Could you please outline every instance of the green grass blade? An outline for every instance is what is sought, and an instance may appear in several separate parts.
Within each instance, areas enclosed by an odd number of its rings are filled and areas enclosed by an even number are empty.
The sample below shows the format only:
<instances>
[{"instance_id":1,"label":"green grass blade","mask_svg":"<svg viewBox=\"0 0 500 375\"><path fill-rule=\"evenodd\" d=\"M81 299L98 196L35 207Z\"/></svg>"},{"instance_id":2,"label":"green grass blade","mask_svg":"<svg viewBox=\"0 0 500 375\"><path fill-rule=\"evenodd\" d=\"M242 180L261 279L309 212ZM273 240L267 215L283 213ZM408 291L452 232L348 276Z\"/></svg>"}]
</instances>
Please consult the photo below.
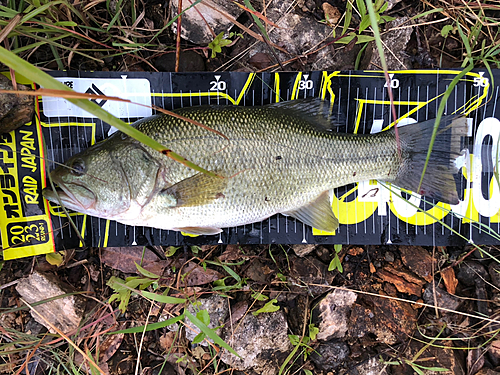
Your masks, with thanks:
<instances>
[{"instance_id":1,"label":"green grass blade","mask_svg":"<svg viewBox=\"0 0 500 375\"><path fill-rule=\"evenodd\" d=\"M145 327L146 326L139 326L112 332L105 333L108 335L126 333L124 334L133 333L140 333L160 329L176 323L184 318L183 314L179 315L179 316L163 321L155 323L149 324Z\"/></svg>"},{"instance_id":2,"label":"green grass blade","mask_svg":"<svg viewBox=\"0 0 500 375\"><path fill-rule=\"evenodd\" d=\"M187 318L198 328L208 337L213 340L213 342L224 348L233 354L240 358L241 358L235 350L233 349L224 341L211 329L206 325L199 319L193 315L186 309L184 313Z\"/></svg>"},{"instance_id":3,"label":"green grass blade","mask_svg":"<svg viewBox=\"0 0 500 375\"><path fill-rule=\"evenodd\" d=\"M66 100L88 112L96 116L103 121L114 127L133 138L159 152L199 172L215 177L221 177L213 172L210 172L198 166L172 151L166 148L156 141L111 114L92 101L84 99L76 99L68 98ZM0 46L0 62L13 69L20 74L45 88L66 91L69 93L74 91L68 87L41 70Z\"/></svg>"}]
</instances>

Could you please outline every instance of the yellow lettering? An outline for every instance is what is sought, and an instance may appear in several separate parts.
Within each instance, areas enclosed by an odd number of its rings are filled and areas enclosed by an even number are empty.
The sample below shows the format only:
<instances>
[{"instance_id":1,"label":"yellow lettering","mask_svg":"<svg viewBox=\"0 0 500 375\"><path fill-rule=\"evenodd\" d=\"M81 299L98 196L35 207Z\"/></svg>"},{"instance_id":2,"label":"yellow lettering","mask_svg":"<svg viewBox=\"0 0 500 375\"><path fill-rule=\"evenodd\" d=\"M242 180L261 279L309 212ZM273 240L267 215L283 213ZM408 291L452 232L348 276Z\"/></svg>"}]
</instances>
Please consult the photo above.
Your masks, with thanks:
<instances>
[{"instance_id":1,"label":"yellow lettering","mask_svg":"<svg viewBox=\"0 0 500 375\"><path fill-rule=\"evenodd\" d=\"M30 149L31 150L36 151L35 145L35 141L33 137L33 132L22 130L19 132L22 134L24 134L20 143L20 145L24 148Z\"/></svg>"},{"instance_id":2,"label":"yellow lettering","mask_svg":"<svg viewBox=\"0 0 500 375\"><path fill-rule=\"evenodd\" d=\"M23 191L25 194L24 198L26 203L29 204L38 204L39 197L38 190L38 186L37 182L33 177L29 176L24 176L22 181L23 183Z\"/></svg>"}]
</instances>

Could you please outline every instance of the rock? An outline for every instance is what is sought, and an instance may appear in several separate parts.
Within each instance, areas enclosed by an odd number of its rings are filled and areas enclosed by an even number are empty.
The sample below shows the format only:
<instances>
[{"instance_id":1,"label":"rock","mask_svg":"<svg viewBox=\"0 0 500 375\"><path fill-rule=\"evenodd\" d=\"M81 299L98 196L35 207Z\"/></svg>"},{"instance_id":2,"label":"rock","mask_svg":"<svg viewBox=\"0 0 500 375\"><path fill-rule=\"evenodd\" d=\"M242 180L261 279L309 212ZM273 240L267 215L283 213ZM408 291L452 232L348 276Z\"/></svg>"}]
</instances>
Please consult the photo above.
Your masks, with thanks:
<instances>
[{"instance_id":1,"label":"rock","mask_svg":"<svg viewBox=\"0 0 500 375\"><path fill-rule=\"evenodd\" d=\"M345 361L349 354L349 348L346 343L334 340L320 344L310 356L311 359L319 370L329 371L334 370L341 365Z\"/></svg>"},{"instance_id":2,"label":"rock","mask_svg":"<svg viewBox=\"0 0 500 375\"><path fill-rule=\"evenodd\" d=\"M411 64L408 60L408 57L404 56L403 53L406 49L409 40L413 31L413 27L398 28L398 26L405 25L409 22L409 17L402 17L387 23L386 30L391 30L382 34L382 39L384 47L384 52L388 70L402 70L411 68ZM369 67L369 69L380 69L382 65L376 45L372 42L373 49Z\"/></svg>"},{"instance_id":3,"label":"rock","mask_svg":"<svg viewBox=\"0 0 500 375\"><path fill-rule=\"evenodd\" d=\"M331 284L335 275L334 273L328 271L328 266L317 259L313 257L302 258L298 258L294 256L290 256L290 271L288 275L288 281L297 285L302 285L306 284L308 287L308 291L313 295L322 294L332 289L328 288ZM325 285L325 287L319 286L321 285ZM301 288L296 286L293 288Z\"/></svg>"},{"instance_id":4,"label":"rock","mask_svg":"<svg viewBox=\"0 0 500 375\"><path fill-rule=\"evenodd\" d=\"M303 257L309 254L315 249L316 245L312 244L308 244L304 245L300 244L294 244L296 245L291 245L291 247L295 254L300 257Z\"/></svg>"},{"instance_id":5,"label":"rock","mask_svg":"<svg viewBox=\"0 0 500 375\"><path fill-rule=\"evenodd\" d=\"M444 309L452 310L456 310L461 304L462 300L450 294L437 286L434 288L432 283L430 283L425 290L423 296L424 302L430 305L435 306L435 298L437 302L437 306ZM450 312L442 310L441 313L445 314ZM436 295L434 299L434 294Z\"/></svg>"},{"instance_id":6,"label":"rock","mask_svg":"<svg viewBox=\"0 0 500 375\"><path fill-rule=\"evenodd\" d=\"M300 55L300 60L296 60L294 68L305 70L345 70L353 67L353 62L362 46L354 44L350 50L345 45L333 44L311 55L311 53L324 44L332 35L332 27L319 23L311 17L305 17L289 10L293 8L294 0L272 1L265 12L268 19L277 24L280 28L273 28L268 33L271 42L284 48L289 54L275 49L276 55L280 62L284 62ZM231 55L236 56L248 48L250 48L245 58L240 60L244 63L257 54L268 54L273 64L277 64L276 57L269 55L269 48L263 43L255 44L255 40L250 37L237 43ZM337 28L337 36L342 31ZM307 60L310 55L310 61Z\"/></svg>"},{"instance_id":7,"label":"rock","mask_svg":"<svg viewBox=\"0 0 500 375\"><path fill-rule=\"evenodd\" d=\"M500 288L500 265L494 262L492 262L488 268L488 270L491 280L492 284L496 286L498 288Z\"/></svg>"},{"instance_id":8,"label":"rock","mask_svg":"<svg viewBox=\"0 0 500 375\"><path fill-rule=\"evenodd\" d=\"M386 262L387 262L391 263L395 261L395 257L393 253L389 251L387 251L384 256Z\"/></svg>"},{"instance_id":9,"label":"rock","mask_svg":"<svg viewBox=\"0 0 500 375\"><path fill-rule=\"evenodd\" d=\"M432 264L435 260L429 253L429 252L422 247L418 246L400 246L399 249L400 250L403 263L411 270L424 279L429 282L433 281L432 280Z\"/></svg>"},{"instance_id":10,"label":"rock","mask_svg":"<svg viewBox=\"0 0 500 375\"><path fill-rule=\"evenodd\" d=\"M51 333L56 333L45 320L51 323L56 328L65 333L72 331L78 328L83 315L84 298L77 295L73 295L47 302L34 307L34 308L44 319L31 310L32 317L38 322L46 327ZM26 278L20 279L16 287L17 292L30 304L46 299L68 293L74 291L68 286L63 284L53 276L36 272Z\"/></svg>"},{"instance_id":11,"label":"rock","mask_svg":"<svg viewBox=\"0 0 500 375\"><path fill-rule=\"evenodd\" d=\"M184 51L180 53L179 64L179 72L189 72L204 71L206 70L205 61L201 55L193 51ZM176 54L174 53L167 53L155 59L154 64L155 68L162 72L175 72Z\"/></svg>"},{"instance_id":12,"label":"rock","mask_svg":"<svg viewBox=\"0 0 500 375\"><path fill-rule=\"evenodd\" d=\"M350 375L387 375L386 365L384 365L377 357L373 357L368 360L356 366L349 371Z\"/></svg>"},{"instance_id":13,"label":"rock","mask_svg":"<svg viewBox=\"0 0 500 375\"><path fill-rule=\"evenodd\" d=\"M463 284L467 286L471 286L475 285L479 282L484 283L484 282L481 278L485 280L488 278L488 273L483 265L477 262L473 261L465 261L461 266L456 276L459 281Z\"/></svg>"},{"instance_id":14,"label":"rock","mask_svg":"<svg viewBox=\"0 0 500 375\"><path fill-rule=\"evenodd\" d=\"M351 310L351 306L355 303L357 296L356 294L350 291L340 290L337 289L330 293L323 299L320 302L318 307L320 314L320 318L319 331L316 339L326 341L335 338L343 338L348 330L348 317Z\"/></svg>"},{"instance_id":15,"label":"rock","mask_svg":"<svg viewBox=\"0 0 500 375\"><path fill-rule=\"evenodd\" d=\"M408 303L380 297L382 298L372 298L370 308L362 306L358 304L353 304L348 325L348 333L350 340L361 339L362 344L366 346L374 345L378 342L382 342L387 344L392 345L403 340L414 333L417 321L416 316L417 312ZM375 340L371 339L369 333L375 335Z\"/></svg>"},{"instance_id":16,"label":"rock","mask_svg":"<svg viewBox=\"0 0 500 375\"><path fill-rule=\"evenodd\" d=\"M209 44L214 38L211 29L217 35L222 32L227 32L233 25L230 19L221 14L224 13L235 19L243 13L243 9L225 0L205 0L201 3L199 3L182 14L182 25L181 37L195 44ZM170 5L172 12L172 16L178 15L178 0L171 0ZM183 10L191 6L190 1L182 1ZM173 33L177 33L177 21L172 24Z\"/></svg>"},{"instance_id":17,"label":"rock","mask_svg":"<svg viewBox=\"0 0 500 375\"><path fill-rule=\"evenodd\" d=\"M31 122L34 112L34 100L32 96L9 94L2 94L0 96L0 134L4 133L8 133L18 128L27 123ZM0 89L5 90L14 90L11 81L0 73ZM29 90L26 86L18 84L17 90Z\"/></svg>"},{"instance_id":18,"label":"rock","mask_svg":"<svg viewBox=\"0 0 500 375\"><path fill-rule=\"evenodd\" d=\"M228 327L224 327L223 340L231 346L240 356L241 359L225 350L222 354L220 359L229 366L241 371L246 371L251 369L255 372L264 375L273 375L278 372L280 366L292 348L290 341L287 335L288 328L283 311L279 310L272 313L263 313L256 316L249 314L241 321L235 332Z\"/></svg>"},{"instance_id":19,"label":"rock","mask_svg":"<svg viewBox=\"0 0 500 375\"><path fill-rule=\"evenodd\" d=\"M500 340L495 340L490 343L490 344L488 348L488 351L491 362L497 366L500 365Z\"/></svg>"},{"instance_id":20,"label":"rock","mask_svg":"<svg viewBox=\"0 0 500 375\"><path fill-rule=\"evenodd\" d=\"M196 304L190 304L188 307L188 311L192 314L196 316L196 313L202 310L207 310L210 317L210 323L208 327L212 329L219 326L223 326L229 314L229 309L227 300L219 295L215 294L207 298L198 299ZM193 341L196 336L202 331L186 318L186 337L188 341ZM200 343L206 347L208 344L207 340L214 342L208 337ZM215 332L220 336L222 329L221 327Z\"/></svg>"}]
</instances>

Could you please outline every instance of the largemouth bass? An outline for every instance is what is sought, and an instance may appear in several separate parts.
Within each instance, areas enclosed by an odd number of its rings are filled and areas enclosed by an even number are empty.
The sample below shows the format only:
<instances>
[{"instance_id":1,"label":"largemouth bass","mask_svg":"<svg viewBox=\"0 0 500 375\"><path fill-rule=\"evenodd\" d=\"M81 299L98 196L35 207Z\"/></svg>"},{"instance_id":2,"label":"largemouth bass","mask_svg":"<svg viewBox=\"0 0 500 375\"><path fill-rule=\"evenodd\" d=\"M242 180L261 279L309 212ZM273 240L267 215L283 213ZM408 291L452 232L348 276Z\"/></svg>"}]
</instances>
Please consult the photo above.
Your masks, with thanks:
<instances>
[{"instance_id":1,"label":"largemouth bass","mask_svg":"<svg viewBox=\"0 0 500 375\"><path fill-rule=\"evenodd\" d=\"M289 215L320 230L333 231L340 225L332 211L329 189L369 179L385 181L446 203L458 204L458 197L454 175L457 171L452 162L461 154L461 136L466 135L466 119L459 117L444 117L440 125L422 185L418 189L434 125L434 120L398 127L399 149L394 129L371 135L356 135L330 132L332 117L329 113L329 104L319 99L307 99L268 105L263 107L207 106L178 109L176 113L199 122L225 135L228 139L186 121L164 115L154 116L137 121L134 126L144 133L198 165L223 177L213 177L197 172L170 159L120 132L72 157L63 165L50 173L58 187L57 192L44 188L43 197L55 203L61 202L69 209L126 224L210 235L221 232L221 228L258 222L278 213Z\"/></svg>"}]
</instances>

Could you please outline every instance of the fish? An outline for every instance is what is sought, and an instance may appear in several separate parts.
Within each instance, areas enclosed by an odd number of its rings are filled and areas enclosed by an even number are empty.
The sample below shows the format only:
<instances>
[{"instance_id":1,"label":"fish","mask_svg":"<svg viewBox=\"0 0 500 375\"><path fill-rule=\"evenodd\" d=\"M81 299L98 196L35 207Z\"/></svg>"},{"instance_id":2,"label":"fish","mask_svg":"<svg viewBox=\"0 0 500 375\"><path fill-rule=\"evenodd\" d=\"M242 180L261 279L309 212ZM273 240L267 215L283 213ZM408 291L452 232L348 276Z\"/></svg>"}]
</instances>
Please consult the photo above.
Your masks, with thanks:
<instances>
[{"instance_id":1,"label":"fish","mask_svg":"<svg viewBox=\"0 0 500 375\"><path fill-rule=\"evenodd\" d=\"M440 123L422 183L421 178L434 128L434 119L398 127L397 134L394 128L375 134L349 134L332 131L344 118L332 114L330 102L313 98L271 104L258 107L228 106L202 106L177 109L175 113L203 124L224 135L203 128L185 120L166 115L156 115L134 122L134 127L204 169L213 172L214 176L199 172L179 163L124 134L119 132L73 156L63 165L50 172L57 189L45 188L42 193L46 199L75 211L125 224L171 230L197 235L214 235L226 228L258 222L278 213L290 216L317 229L332 232L340 226L332 210L331 192L333 188L366 180L380 180L445 203L457 204L459 200L455 176L458 172L454 162L462 153L462 138L467 132L466 118L459 116L444 116Z\"/></svg>"}]
</instances>

